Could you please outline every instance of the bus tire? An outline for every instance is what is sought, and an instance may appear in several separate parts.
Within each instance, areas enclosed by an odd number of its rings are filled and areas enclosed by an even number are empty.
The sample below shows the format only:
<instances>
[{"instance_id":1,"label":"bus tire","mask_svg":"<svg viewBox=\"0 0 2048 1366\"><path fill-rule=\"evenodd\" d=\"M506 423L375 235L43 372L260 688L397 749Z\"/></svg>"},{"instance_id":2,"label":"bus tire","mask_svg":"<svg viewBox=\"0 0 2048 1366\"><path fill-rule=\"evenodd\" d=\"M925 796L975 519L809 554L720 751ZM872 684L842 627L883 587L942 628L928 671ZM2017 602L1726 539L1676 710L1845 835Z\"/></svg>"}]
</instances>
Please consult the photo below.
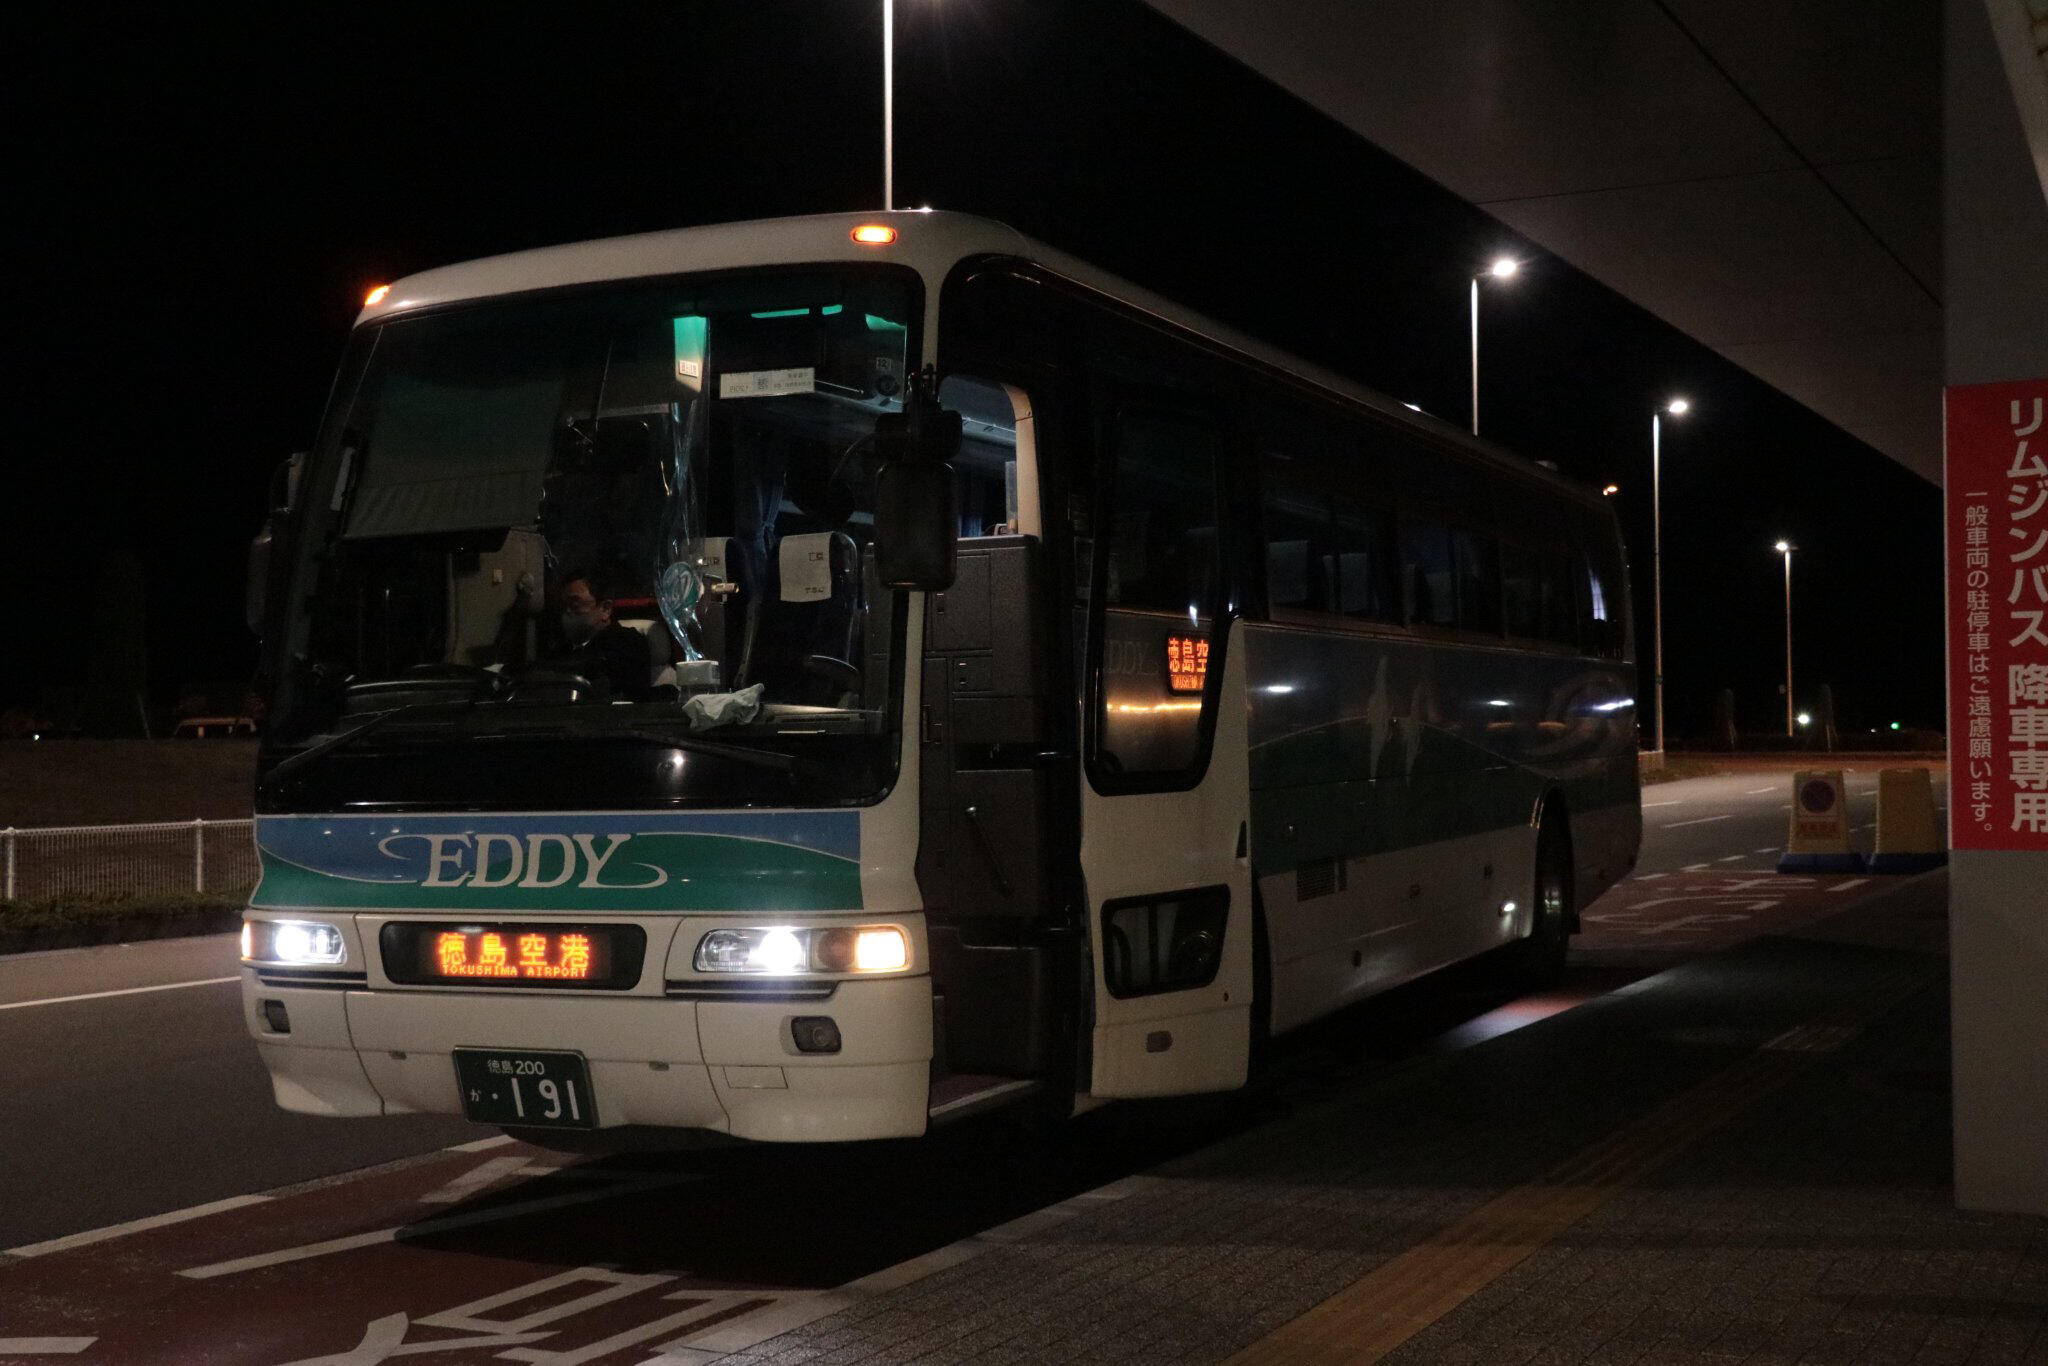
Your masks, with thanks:
<instances>
[{"instance_id":1,"label":"bus tire","mask_svg":"<svg viewBox=\"0 0 2048 1366\"><path fill-rule=\"evenodd\" d=\"M1573 865L1569 832L1565 816L1553 805L1546 805L1539 827L1534 874L1532 879L1531 930L1516 947L1516 975L1521 986L1532 989L1553 986L1562 978L1566 964L1574 907Z\"/></svg>"}]
</instances>

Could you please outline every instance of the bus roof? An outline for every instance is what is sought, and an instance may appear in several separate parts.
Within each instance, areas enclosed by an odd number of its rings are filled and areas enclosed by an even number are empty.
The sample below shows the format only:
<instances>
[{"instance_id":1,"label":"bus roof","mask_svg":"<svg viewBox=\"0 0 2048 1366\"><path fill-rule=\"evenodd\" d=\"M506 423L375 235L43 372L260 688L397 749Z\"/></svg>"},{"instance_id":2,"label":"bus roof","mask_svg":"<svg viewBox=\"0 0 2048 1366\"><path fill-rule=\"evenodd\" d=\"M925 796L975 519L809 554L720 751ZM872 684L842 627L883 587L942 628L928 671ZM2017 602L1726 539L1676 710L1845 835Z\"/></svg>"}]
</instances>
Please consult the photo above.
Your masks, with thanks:
<instances>
[{"instance_id":1,"label":"bus roof","mask_svg":"<svg viewBox=\"0 0 2048 1366\"><path fill-rule=\"evenodd\" d=\"M920 209L882 212L821 214L674 229L532 249L431 269L394 281L377 303L366 305L355 320L358 326L407 311L559 287L765 265L887 261L916 268L927 280L942 280L959 260L986 255L1018 257L1313 386L1435 435L1518 475L1535 478L1596 506L1603 502L1597 492L1529 459L1202 315L1026 236L1000 222L971 214ZM872 223L896 229L895 241L880 246L858 243L852 231Z\"/></svg>"}]
</instances>

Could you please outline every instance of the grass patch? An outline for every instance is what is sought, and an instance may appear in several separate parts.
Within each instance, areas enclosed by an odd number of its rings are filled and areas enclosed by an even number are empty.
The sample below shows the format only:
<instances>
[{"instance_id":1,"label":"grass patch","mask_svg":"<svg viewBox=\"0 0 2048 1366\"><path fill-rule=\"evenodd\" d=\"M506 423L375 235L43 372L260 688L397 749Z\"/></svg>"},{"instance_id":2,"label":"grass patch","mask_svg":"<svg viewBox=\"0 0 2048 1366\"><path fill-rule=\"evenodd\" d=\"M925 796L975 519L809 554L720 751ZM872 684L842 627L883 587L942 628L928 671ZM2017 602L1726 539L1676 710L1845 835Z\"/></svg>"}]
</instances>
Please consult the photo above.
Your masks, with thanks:
<instances>
[{"instance_id":1,"label":"grass patch","mask_svg":"<svg viewBox=\"0 0 2048 1366\"><path fill-rule=\"evenodd\" d=\"M1667 752L1661 768L1646 768L1641 774L1641 782L1644 786L1703 777L1714 776L1728 771L1714 759L1689 755L1674 755Z\"/></svg>"},{"instance_id":2,"label":"grass patch","mask_svg":"<svg viewBox=\"0 0 2048 1366\"><path fill-rule=\"evenodd\" d=\"M0 901L0 954L220 933L237 929L246 903L246 890L239 893L159 893L142 895L65 897L33 902Z\"/></svg>"}]
</instances>

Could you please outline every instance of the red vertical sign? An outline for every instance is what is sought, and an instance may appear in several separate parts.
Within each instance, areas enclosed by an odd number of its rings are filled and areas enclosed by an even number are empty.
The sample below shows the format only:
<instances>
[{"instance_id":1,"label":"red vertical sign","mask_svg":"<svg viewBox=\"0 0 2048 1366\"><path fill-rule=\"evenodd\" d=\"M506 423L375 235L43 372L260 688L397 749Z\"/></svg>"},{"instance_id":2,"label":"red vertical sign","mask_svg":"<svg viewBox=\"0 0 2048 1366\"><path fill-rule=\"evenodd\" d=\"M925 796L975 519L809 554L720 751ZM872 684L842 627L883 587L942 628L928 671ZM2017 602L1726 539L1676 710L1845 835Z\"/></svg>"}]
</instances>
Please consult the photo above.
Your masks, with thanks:
<instances>
[{"instance_id":1,"label":"red vertical sign","mask_svg":"<svg viewBox=\"0 0 2048 1366\"><path fill-rule=\"evenodd\" d=\"M1946 512L1951 844L1959 848L2048 850L2048 421L2048 379L1950 388L1946 393Z\"/></svg>"}]
</instances>

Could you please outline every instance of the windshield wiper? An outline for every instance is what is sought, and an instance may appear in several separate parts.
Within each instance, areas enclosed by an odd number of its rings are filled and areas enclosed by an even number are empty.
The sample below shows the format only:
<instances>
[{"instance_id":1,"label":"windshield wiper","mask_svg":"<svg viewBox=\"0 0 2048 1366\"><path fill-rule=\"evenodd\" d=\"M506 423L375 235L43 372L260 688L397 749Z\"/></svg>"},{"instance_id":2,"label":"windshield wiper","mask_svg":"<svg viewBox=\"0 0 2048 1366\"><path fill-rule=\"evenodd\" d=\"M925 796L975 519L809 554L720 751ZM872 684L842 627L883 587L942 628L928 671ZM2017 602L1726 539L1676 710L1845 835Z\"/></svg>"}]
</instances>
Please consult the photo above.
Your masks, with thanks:
<instances>
[{"instance_id":1,"label":"windshield wiper","mask_svg":"<svg viewBox=\"0 0 2048 1366\"><path fill-rule=\"evenodd\" d=\"M473 708L477 703L472 697L458 700L434 701L415 703L374 714L369 719L344 731L338 732L285 758L266 773L263 779L265 784L277 781L325 755L343 747L398 718L430 712Z\"/></svg>"},{"instance_id":2,"label":"windshield wiper","mask_svg":"<svg viewBox=\"0 0 2048 1366\"><path fill-rule=\"evenodd\" d=\"M655 731L598 729L524 733L512 730L477 738L506 741L571 737L596 741L627 740L721 758L738 763L785 773L792 770L797 762L795 757L781 752L703 739L693 735L665 735Z\"/></svg>"}]
</instances>

